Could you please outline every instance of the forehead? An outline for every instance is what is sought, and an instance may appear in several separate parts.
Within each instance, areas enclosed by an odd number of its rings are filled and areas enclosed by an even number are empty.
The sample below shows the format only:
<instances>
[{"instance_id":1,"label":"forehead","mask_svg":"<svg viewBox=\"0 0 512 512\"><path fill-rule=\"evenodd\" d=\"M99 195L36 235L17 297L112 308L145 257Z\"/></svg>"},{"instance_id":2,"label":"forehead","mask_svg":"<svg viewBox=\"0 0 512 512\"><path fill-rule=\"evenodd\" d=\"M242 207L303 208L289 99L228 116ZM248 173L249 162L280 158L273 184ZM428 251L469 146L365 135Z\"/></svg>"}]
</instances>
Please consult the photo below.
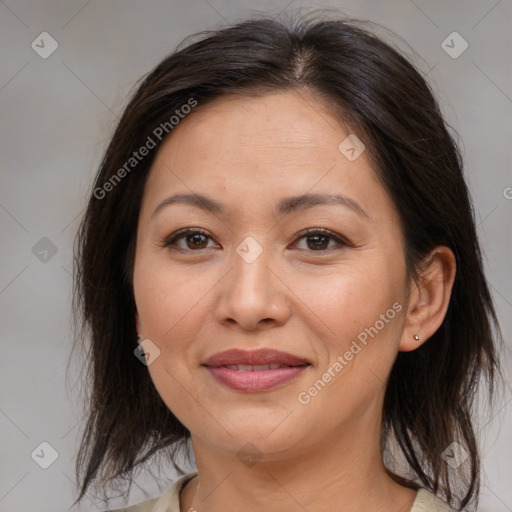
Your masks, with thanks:
<instances>
[{"instance_id":1,"label":"forehead","mask_svg":"<svg viewBox=\"0 0 512 512\"><path fill-rule=\"evenodd\" d=\"M340 149L340 144L352 133L336 113L339 109L332 107L306 91L289 90L258 96L232 95L221 97L203 106L199 104L191 115L180 121L161 146L152 167L146 188L145 202L154 204L172 192L199 192L248 205L253 203L262 205L266 199L273 200L286 196L317 192L321 193L334 192L356 196L364 202L365 196L375 204L375 195L385 195L365 152L351 162ZM387 198L381 198L384 207Z\"/></svg>"},{"instance_id":2,"label":"forehead","mask_svg":"<svg viewBox=\"0 0 512 512\"><path fill-rule=\"evenodd\" d=\"M342 133L348 130L344 125L341 116L333 115L333 108L329 104L305 90L287 90L252 96L244 94L232 94L218 98L204 105L199 104L191 115L183 120L169 139L169 144L173 146L171 139L180 133L181 137L185 136L193 143L198 140L203 144L208 144L210 151L219 143L233 144L238 142L242 147L232 147L234 155L237 149L256 147L268 150L271 154L273 149L283 147L306 150L313 147L325 146L334 141L325 137L329 135L336 141Z\"/></svg>"}]
</instances>

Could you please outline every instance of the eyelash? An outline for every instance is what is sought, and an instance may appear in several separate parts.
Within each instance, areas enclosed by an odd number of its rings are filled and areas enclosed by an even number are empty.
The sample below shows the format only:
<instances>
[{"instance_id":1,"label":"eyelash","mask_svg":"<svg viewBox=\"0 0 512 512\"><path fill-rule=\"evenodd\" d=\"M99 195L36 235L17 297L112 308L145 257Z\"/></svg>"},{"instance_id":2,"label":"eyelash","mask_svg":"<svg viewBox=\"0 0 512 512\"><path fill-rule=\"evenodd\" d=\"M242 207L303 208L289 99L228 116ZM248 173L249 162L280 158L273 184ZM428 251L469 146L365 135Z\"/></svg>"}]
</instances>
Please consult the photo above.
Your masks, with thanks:
<instances>
[{"instance_id":1,"label":"eyelash","mask_svg":"<svg viewBox=\"0 0 512 512\"><path fill-rule=\"evenodd\" d=\"M160 246L171 250L175 250L185 252L194 252L202 249L185 249L177 247L172 247L177 241L189 235L201 234L211 239L213 238L204 230L200 228L184 228L166 238ZM296 237L297 240L305 239L318 235L332 239L338 244L338 250L340 247L351 247L350 243L341 237L326 229L320 228L308 228L298 233ZM315 250L310 250L306 249L307 252L326 252L337 248L332 246L331 248Z\"/></svg>"}]
</instances>

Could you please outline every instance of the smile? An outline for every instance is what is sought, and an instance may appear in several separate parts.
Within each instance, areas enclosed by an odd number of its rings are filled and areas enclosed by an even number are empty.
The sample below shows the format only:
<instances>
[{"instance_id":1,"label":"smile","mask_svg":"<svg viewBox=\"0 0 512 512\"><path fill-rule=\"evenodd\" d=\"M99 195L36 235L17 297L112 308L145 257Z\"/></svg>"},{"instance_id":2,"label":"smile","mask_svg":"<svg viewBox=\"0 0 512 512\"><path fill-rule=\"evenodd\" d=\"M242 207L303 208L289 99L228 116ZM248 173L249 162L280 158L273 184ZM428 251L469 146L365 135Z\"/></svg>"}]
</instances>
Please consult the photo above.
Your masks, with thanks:
<instances>
[{"instance_id":1,"label":"smile","mask_svg":"<svg viewBox=\"0 0 512 512\"><path fill-rule=\"evenodd\" d=\"M234 390L249 393L254 393L272 390L282 386L297 378L310 367L309 363L297 366L287 366L276 363L275 364L259 365L231 365L215 367L205 367L216 381L222 385Z\"/></svg>"}]
</instances>

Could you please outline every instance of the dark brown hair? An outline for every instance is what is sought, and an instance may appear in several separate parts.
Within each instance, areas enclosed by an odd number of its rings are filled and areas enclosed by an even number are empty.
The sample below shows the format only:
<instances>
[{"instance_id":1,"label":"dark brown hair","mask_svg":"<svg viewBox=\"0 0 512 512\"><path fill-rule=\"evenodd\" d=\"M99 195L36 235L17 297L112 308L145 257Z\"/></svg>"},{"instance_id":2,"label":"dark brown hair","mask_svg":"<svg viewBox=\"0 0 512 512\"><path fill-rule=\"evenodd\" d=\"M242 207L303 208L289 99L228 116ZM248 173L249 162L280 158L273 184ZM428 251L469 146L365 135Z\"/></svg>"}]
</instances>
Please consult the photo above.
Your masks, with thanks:
<instances>
[{"instance_id":1,"label":"dark brown hair","mask_svg":"<svg viewBox=\"0 0 512 512\"><path fill-rule=\"evenodd\" d=\"M382 448L396 443L414 477L407 478L387 470L397 482L413 487L422 486L440 495L456 508L479 502L480 460L472 414L481 375L486 380L488 396L493 399L499 371L496 342L502 339L485 275L459 148L448 130L430 87L413 65L396 50L355 21L303 19L286 22L266 18L246 21L224 29L200 34L200 40L182 45L145 77L123 113L100 166L76 240L75 255L76 268L73 306L77 319L76 344L85 350L84 381L91 393L86 397L87 419L76 466L80 489L79 502L92 484L105 486L121 479L130 481L134 470L156 453L163 453L183 473L175 462L176 448L188 440L190 434L167 407L155 389L146 367L133 354L137 346L132 279L138 217L145 182L160 143L154 131L192 98L200 106L230 93L254 94L287 89L306 90L344 114L342 120L364 142L381 181L399 212L405 239L405 254L409 276L418 278L423 257L438 244L450 247L456 258L457 270L447 315L437 332L417 350L399 353L389 376L383 409ZM455 440L470 454L468 460L455 471L448 467L441 454ZM157 143L122 180L112 183L112 178L150 137Z\"/></svg>"}]
</instances>

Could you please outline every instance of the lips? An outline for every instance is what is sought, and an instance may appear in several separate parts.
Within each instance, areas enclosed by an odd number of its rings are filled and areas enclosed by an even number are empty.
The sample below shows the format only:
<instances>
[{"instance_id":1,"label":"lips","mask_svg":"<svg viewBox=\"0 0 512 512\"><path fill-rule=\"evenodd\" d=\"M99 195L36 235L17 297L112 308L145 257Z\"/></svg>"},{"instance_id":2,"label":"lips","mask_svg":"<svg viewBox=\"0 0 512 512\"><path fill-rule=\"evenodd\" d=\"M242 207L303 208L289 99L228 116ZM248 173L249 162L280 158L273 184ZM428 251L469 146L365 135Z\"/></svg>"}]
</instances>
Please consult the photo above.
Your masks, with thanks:
<instances>
[{"instance_id":1,"label":"lips","mask_svg":"<svg viewBox=\"0 0 512 512\"><path fill-rule=\"evenodd\" d=\"M274 369L281 367L292 367L312 364L307 359L296 356L292 354L272 349L260 349L248 351L239 349L230 349L214 355L206 360L203 364L204 366L213 367L227 366L236 367L230 369L239 369L239 371L256 371ZM272 369L269 365L273 365Z\"/></svg>"},{"instance_id":2,"label":"lips","mask_svg":"<svg viewBox=\"0 0 512 512\"><path fill-rule=\"evenodd\" d=\"M246 364L232 365L222 365L231 370L244 371L260 371L273 370L281 368L289 368L293 366L276 363L270 363L272 364L250 365Z\"/></svg>"},{"instance_id":3,"label":"lips","mask_svg":"<svg viewBox=\"0 0 512 512\"><path fill-rule=\"evenodd\" d=\"M248 393L259 393L276 389L297 378L312 365L308 360L291 354L273 349L261 349L250 351L246 351L238 349L232 349L217 354L209 358L202 364L216 381L226 387L239 392Z\"/></svg>"}]
</instances>

